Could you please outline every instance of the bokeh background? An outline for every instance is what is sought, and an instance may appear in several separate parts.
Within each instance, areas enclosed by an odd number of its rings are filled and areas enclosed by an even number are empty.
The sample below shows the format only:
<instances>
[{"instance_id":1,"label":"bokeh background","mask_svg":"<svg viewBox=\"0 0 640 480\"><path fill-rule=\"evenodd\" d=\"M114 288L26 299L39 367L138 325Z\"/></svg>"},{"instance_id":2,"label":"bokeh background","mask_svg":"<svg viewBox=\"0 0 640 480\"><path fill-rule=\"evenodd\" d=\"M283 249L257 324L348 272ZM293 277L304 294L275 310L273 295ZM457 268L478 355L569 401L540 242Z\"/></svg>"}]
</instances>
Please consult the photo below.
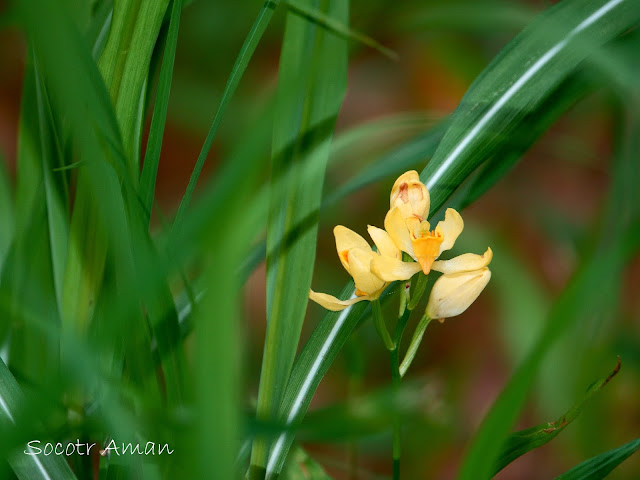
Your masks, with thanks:
<instances>
[{"instance_id":1,"label":"bokeh background","mask_svg":"<svg viewBox=\"0 0 640 480\"><path fill-rule=\"evenodd\" d=\"M466 227L453 254L494 248L493 280L477 302L462 317L431 325L407 379L409 418L405 429L403 467L406 478L454 479L461 458L481 420L545 323L550 307L566 286L593 234L608 224L603 212L610 192L617 109L614 91L605 88L579 102L558 121L499 183L463 212ZM450 115L474 79L509 40L552 1L423 1L353 0L351 12L352 27L371 36L398 54L396 60L352 41L347 94L338 120L337 139L345 139L343 148L335 148L325 184L326 192L403 140ZM638 437L640 430L640 299L638 292L640 261L635 257L617 283L604 282L594 295L607 295L609 308L582 320L559 341L548 358L518 425L519 429L559 418L593 381L610 373L620 355L623 368L613 381L587 405L580 417L551 443L522 457L498 475L499 480L551 478L585 459ZM237 53L263 1L231 2L196 0L185 9L181 24L173 86L156 192L158 204L167 216L176 210ZM367 403L387 392L390 377L386 353L370 322L358 329L321 384L311 410L347 405L371 420L367 435L346 428L315 439L311 434L305 446L334 478L379 478L390 473L390 433L384 427L384 406ZM280 11L269 28L228 110L205 168L205 176L215 175L218 166L251 123L251 115L274 94L284 15ZM393 177L363 189L322 211L313 288L336 295L348 277L335 254L332 227L341 223L365 235L367 224L382 225ZM0 26L0 150L12 175L15 171L17 128L26 45L9 17ZM252 274L245 285L245 362L247 410L256 398L265 329L265 268L262 263ZM374 145L349 144L347 133L366 123L388 121L389 129ZM640 457L635 456L620 466L610 478L640 479ZM302 342L322 317L322 308L310 304ZM421 170L428 158L414 166Z\"/></svg>"}]
</instances>

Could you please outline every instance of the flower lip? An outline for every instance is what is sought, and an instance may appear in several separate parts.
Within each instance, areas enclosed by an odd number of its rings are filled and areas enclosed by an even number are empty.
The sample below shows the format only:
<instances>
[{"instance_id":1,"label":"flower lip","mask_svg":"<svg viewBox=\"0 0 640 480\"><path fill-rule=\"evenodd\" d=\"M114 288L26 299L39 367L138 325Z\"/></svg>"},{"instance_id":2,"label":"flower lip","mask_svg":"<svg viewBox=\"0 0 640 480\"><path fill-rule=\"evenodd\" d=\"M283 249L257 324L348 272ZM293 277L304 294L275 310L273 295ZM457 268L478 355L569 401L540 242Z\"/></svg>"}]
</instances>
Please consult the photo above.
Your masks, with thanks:
<instances>
[{"instance_id":1,"label":"flower lip","mask_svg":"<svg viewBox=\"0 0 640 480\"><path fill-rule=\"evenodd\" d=\"M424 274L427 275L430 271L432 265L439 254L440 246L443 241L443 237L433 232L427 236L415 239L412 239L414 253L418 262L422 268Z\"/></svg>"}]
</instances>

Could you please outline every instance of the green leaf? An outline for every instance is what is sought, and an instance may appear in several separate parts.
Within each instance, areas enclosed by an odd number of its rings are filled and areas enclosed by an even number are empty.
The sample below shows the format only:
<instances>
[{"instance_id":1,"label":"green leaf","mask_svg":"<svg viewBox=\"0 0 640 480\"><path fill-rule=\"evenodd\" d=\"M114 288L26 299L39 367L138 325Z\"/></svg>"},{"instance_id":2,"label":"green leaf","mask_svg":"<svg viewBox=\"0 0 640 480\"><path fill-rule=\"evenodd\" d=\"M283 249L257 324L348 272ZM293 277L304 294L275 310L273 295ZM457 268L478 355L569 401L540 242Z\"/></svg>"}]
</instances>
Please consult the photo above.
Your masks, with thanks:
<instances>
[{"instance_id":1,"label":"green leaf","mask_svg":"<svg viewBox=\"0 0 640 480\"><path fill-rule=\"evenodd\" d=\"M613 181L604 217L610 224L595 238L591 239L580 266L574 274L567 287L554 304L542 333L531 350L515 372L482 424L464 462L460 478L488 478L492 470L490 462L494 462L501 447L498 440L506 436L525 400L534 378L545 356L560 337L583 318L608 309L606 295L600 295L603 283L608 286L618 279L626 261L640 246L636 235L630 227L638 220L638 207L632 200L635 191L633 185L640 173L637 163L637 124L637 117L630 113L626 128L616 130L618 137L617 153L613 171Z\"/></svg>"},{"instance_id":2,"label":"green leaf","mask_svg":"<svg viewBox=\"0 0 640 480\"><path fill-rule=\"evenodd\" d=\"M172 230L177 231L181 228L183 220L191 202L194 191L206 159L227 106L234 94L253 54L267 27L280 0L266 0L257 17L239 52L224 90L221 100L189 181L188 185L177 212Z\"/></svg>"},{"instance_id":3,"label":"green leaf","mask_svg":"<svg viewBox=\"0 0 640 480\"><path fill-rule=\"evenodd\" d=\"M46 203L48 232L55 294L59 313L61 313L62 296L64 276L64 269L68 244L68 226L66 220L68 213L66 207L66 196L58 191L52 176L54 161L50 158L51 152L55 152L57 158L62 158L59 144L51 136L55 136L55 130L50 125L50 105L45 91L43 82L38 72L37 61L34 60L34 68L41 146L42 171ZM64 174L59 176L64 178Z\"/></svg>"},{"instance_id":4,"label":"green leaf","mask_svg":"<svg viewBox=\"0 0 640 480\"><path fill-rule=\"evenodd\" d=\"M361 319L365 317L365 311L370 307L364 302L359 302L350 308L339 312L329 312L318 325L295 362L287 389L280 408L280 418L286 426L295 425L301 420L309 405L316 389L324 375L351 333ZM269 454L268 472L272 472L274 476L282 469L290 446L293 440L293 434L282 433L277 438ZM356 289L351 281L337 298L344 299L351 297Z\"/></svg>"},{"instance_id":5,"label":"green leaf","mask_svg":"<svg viewBox=\"0 0 640 480\"><path fill-rule=\"evenodd\" d=\"M479 164L493 154L497 146L504 144L522 123L524 117L533 112L580 63L600 46L626 31L640 19L640 5L630 0L570 0L557 4L542 14L505 47L470 87L453 116L452 122L436 152L421 176L430 191L432 203L440 204Z\"/></svg>"},{"instance_id":6,"label":"green leaf","mask_svg":"<svg viewBox=\"0 0 640 480\"><path fill-rule=\"evenodd\" d=\"M240 407L240 369L242 354L239 328L243 321L238 305L242 282L240 276L234 273L240 260L245 256L256 230L264 227L267 210L267 190L259 188L262 163L268 154L273 113L269 110L252 123L250 130L243 135L244 140L225 162L184 219L183 226L176 236L170 235L166 251L175 252L170 260L178 265L189 260L194 251L205 251L206 273L198 284L202 292L192 314L196 337L196 373L195 386L200 412L194 431L188 437L196 439L195 446L189 449L185 464L178 470L190 472L187 478L205 478L211 474L211 465L216 464L216 474L222 478L233 478L237 476L236 461L241 424ZM238 195L238 191L253 191L252 195ZM180 336L168 340L180 342Z\"/></svg>"},{"instance_id":7,"label":"green leaf","mask_svg":"<svg viewBox=\"0 0 640 480\"><path fill-rule=\"evenodd\" d=\"M640 437L622 446L596 456L574 467L570 470L555 478L557 480L600 480L604 478L620 464L638 450L640 449Z\"/></svg>"},{"instance_id":8,"label":"green leaf","mask_svg":"<svg viewBox=\"0 0 640 480\"><path fill-rule=\"evenodd\" d=\"M144 86L147 80L152 55L169 0L123 0L114 3L113 17L108 39L99 62L100 69L114 105L117 120L122 136L123 145L128 159L129 174L136 184L139 176L140 158L133 155L137 150L136 142L140 124L140 102L144 94Z\"/></svg>"},{"instance_id":9,"label":"green leaf","mask_svg":"<svg viewBox=\"0 0 640 480\"><path fill-rule=\"evenodd\" d=\"M18 181L16 196L16 217L15 234L2 279L2 289L11 300L12 306L3 327L12 329L12 343L8 363L13 370L32 380L46 376L57 363L57 348L46 341L41 334L20 320L17 314L22 303L30 304L53 323L58 322L61 302L63 268L67 249L66 200L66 178L60 174L54 175L51 170L62 161L53 118L42 80L37 73L35 58L31 54L25 76L19 138L18 165ZM35 282L34 278L51 278L54 282L47 282L43 288Z\"/></svg>"},{"instance_id":10,"label":"green leaf","mask_svg":"<svg viewBox=\"0 0 640 480\"><path fill-rule=\"evenodd\" d=\"M273 146L267 239L267 330L258 398L257 415L260 420L275 419L293 363L305 314L314 262L317 221L325 170L334 126L346 88L347 46L345 40L296 15L288 14L279 68L279 80L273 138ZM252 475L263 476L266 465L267 447L264 439L258 438L254 444L252 455ZM346 24L348 20L348 1L323 1L321 8L324 13ZM305 221L308 228L297 228L301 221Z\"/></svg>"},{"instance_id":11,"label":"green leaf","mask_svg":"<svg viewBox=\"0 0 640 480\"><path fill-rule=\"evenodd\" d=\"M182 0L172 0L168 32L165 44L158 88L156 96L156 104L154 108L140 182L139 191L144 207L149 216L152 208L157 173L170 94L173 69L176 51L180 18L182 7Z\"/></svg>"},{"instance_id":12,"label":"green leaf","mask_svg":"<svg viewBox=\"0 0 640 480\"><path fill-rule=\"evenodd\" d=\"M53 455L49 456L41 455L29 455L22 452L29 448L25 445L23 449L15 452L9 457L9 462L15 473L20 480L70 480L76 478L63 456ZM4 431L15 426L16 420L25 401L23 392L17 382L0 358L0 425Z\"/></svg>"},{"instance_id":13,"label":"green leaf","mask_svg":"<svg viewBox=\"0 0 640 480\"><path fill-rule=\"evenodd\" d=\"M308 8L299 2L287 1L286 3L288 10L311 22L315 23L333 33L346 39L355 41L378 51L392 60L399 60L397 53L381 44L374 39L362 33L352 29L344 23L313 8Z\"/></svg>"},{"instance_id":14,"label":"green leaf","mask_svg":"<svg viewBox=\"0 0 640 480\"><path fill-rule=\"evenodd\" d=\"M618 372L620 368L620 360L618 357L618 364L614 370L608 376L593 383L587 390L584 396L577 402L555 422L548 422L523 430L513 433L506 439L501 452L494 467L493 475L496 474L510 463L524 454L549 442L554 438L578 417L586 403L606 385Z\"/></svg>"}]
</instances>

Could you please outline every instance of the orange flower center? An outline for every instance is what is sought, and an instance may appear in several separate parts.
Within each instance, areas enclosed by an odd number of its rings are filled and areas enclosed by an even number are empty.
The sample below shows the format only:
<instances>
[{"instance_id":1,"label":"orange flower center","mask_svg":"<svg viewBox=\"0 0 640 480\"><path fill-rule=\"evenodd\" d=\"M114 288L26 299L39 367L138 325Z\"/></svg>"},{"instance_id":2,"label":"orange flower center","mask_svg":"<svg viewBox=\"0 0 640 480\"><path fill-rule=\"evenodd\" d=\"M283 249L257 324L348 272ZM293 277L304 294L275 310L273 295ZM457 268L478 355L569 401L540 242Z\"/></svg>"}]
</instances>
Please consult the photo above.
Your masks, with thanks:
<instances>
[{"instance_id":1,"label":"orange flower center","mask_svg":"<svg viewBox=\"0 0 640 480\"><path fill-rule=\"evenodd\" d=\"M431 266L439 254L440 247L444 239L440 230L438 229L431 231L428 228L428 223L422 222L412 233L411 238L414 254L421 266L425 275L430 272Z\"/></svg>"}]
</instances>

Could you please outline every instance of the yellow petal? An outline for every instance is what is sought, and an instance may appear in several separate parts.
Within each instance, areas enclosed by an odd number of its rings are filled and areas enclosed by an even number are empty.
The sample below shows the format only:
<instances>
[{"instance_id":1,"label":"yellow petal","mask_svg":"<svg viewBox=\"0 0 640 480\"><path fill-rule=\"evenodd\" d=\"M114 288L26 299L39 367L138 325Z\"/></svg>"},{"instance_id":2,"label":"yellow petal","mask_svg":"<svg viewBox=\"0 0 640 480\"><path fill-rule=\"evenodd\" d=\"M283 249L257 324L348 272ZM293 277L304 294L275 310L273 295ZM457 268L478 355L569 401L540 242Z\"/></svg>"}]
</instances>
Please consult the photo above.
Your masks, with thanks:
<instances>
[{"instance_id":1,"label":"yellow petal","mask_svg":"<svg viewBox=\"0 0 640 480\"><path fill-rule=\"evenodd\" d=\"M401 175L395 182L392 188L390 196L390 209L398 207L405 218L415 214L423 219L427 217L430 205L430 200L429 193L425 185L420 181L418 173L413 169Z\"/></svg>"},{"instance_id":2,"label":"yellow petal","mask_svg":"<svg viewBox=\"0 0 640 480\"><path fill-rule=\"evenodd\" d=\"M349 260L349 272L353 278L357 289L367 295L374 295L384 288L384 281L371 272L371 263L374 257L379 256L370 250L366 250L355 248L350 250L348 254Z\"/></svg>"},{"instance_id":3,"label":"yellow petal","mask_svg":"<svg viewBox=\"0 0 640 480\"><path fill-rule=\"evenodd\" d=\"M436 281L431 291L426 310L426 315L433 319L440 319L449 318L463 313L476 299L490 280L491 274L490 270L486 267L475 271L452 274L444 274Z\"/></svg>"},{"instance_id":4,"label":"yellow petal","mask_svg":"<svg viewBox=\"0 0 640 480\"><path fill-rule=\"evenodd\" d=\"M346 300L340 300L335 297L328 294L315 292L312 290L310 290L309 298L313 301L317 303L326 309L332 311L340 311L346 308L351 305L363 300L370 300L370 298L366 296L361 296Z\"/></svg>"},{"instance_id":5,"label":"yellow petal","mask_svg":"<svg viewBox=\"0 0 640 480\"><path fill-rule=\"evenodd\" d=\"M482 255L480 255L469 253L458 256L448 260L434 262L431 268L436 271L446 274L450 274L478 270L487 266L488 266L492 259L493 255L491 248L488 248L486 252Z\"/></svg>"},{"instance_id":6,"label":"yellow petal","mask_svg":"<svg viewBox=\"0 0 640 480\"><path fill-rule=\"evenodd\" d=\"M386 282L390 282L398 280L406 280L410 278L415 274L421 270L420 264L415 262L405 262L390 257L378 256L373 258L371 265L371 269L374 274Z\"/></svg>"},{"instance_id":7,"label":"yellow petal","mask_svg":"<svg viewBox=\"0 0 640 480\"><path fill-rule=\"evenodd\" d=\"M449 207L446 211L444 220L438 223L436 230L437 233L439 229L444 239L439 250L440 255L444 251L451 249L464 227L464 223L459 213L455 210Z\"/></svg>"},{"instance_id":8,"label":"yellow petal","mask_svg":"<svg viewBox=\"0 0 640 480\"><path fill-rule=\"evenodd\" d=\"M395 244L389 235L385 230L369 225L368 230L369 234L377 247L379 253L383 256L395 258L400 258L400 251Z\"/></svg>"},{"instance_id":9,"label":"yellow petal","mask_svg":"<svg viewBox=\"0 0 640 480\"><path fill-rule=\"evenodd\" d=\"M366 250L370 250L371 248L367 241L357 233L341 225L339 225L334 228L334 233L338 255L343 266L348 272L350 271L347 253L351 248L358 248Z\"/></svg>"},{"instance_id":10,"label":"yellow petal","mask_svg":"<svg viewBox=\"0 0 640 480\"><path fill-rule=\"evenodd\" d=\"M414 255L409 230L401 211L397 207L393 207L386 215L384 225L386 230L391 238L398 248L412 256Z\"/></svg>"},{"instance_id":11,"label":"yellow petal","mask_svg":"<svg viewBox=\"0 0 640 480\"><path fill-rule=\"evenodd\" d=\"M430 225L427 220L422 220L416 216L412 216L405 219L405 223L412 237L418 237L417 233L421 230L425 230L429 231Z\"/></svg>"}]
</instances>

